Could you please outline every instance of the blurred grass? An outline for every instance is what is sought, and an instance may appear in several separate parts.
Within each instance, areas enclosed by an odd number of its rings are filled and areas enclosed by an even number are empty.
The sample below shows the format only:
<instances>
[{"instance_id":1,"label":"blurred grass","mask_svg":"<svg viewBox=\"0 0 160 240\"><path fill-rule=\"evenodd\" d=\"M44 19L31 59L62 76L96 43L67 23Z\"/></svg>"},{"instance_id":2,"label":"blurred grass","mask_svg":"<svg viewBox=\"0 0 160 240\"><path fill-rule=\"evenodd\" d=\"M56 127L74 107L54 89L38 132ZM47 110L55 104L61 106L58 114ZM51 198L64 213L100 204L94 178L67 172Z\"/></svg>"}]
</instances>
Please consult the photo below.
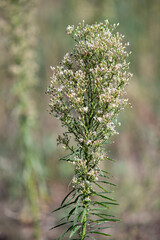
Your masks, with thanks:
<instances>
[{"instance_id":1,"label":"blurred grass","mask_svg":"<svg viewBox=\"0 0 160 240\"><path fill-rule=\"evenodd\" d=\"M44 168L48 168L49 174L46 180L50 190L50 194L49 199L44 201L41 205L50 205L46 210L42 207L42 218L45 218L44 213L48 213L51 205L52 210L59 201L55 199L57 195L61 195L62 188L55 188L55 184L67 186L72 176L72 168L61 163L59 165L58 160L64 153L61 148L56 146L56 139L58 134L63 131L57 121L50 116L47 111L48 98L44 95L50 80L51 72L49 66L54 66L58 64L64 54L72 49L74 42L65 34L65 29L68 24L76 24L83 19L88 23L98 22L108 18L110 22L119 22L120 26L118 30L126 36L126 41L130 41L130 50L133 52L130 59L131 63L131 68L134 75L133 79L127 89L129 98L132 105L132 109L127 109L121 114L120 119L123 125L119 128L120 134L114 139L115 143L109 146L110 154L117 162L111 166L106 163L106 168L112 167L113 175L118 186L115 190L115 195L121 205L114 209L116 215L122 218L122 223L115 228L117 233L118 239L135 239L143 239L142 233L148 226L152 227L151 234L145 235L144 239L157 240L156 231L156 225L158 221L157 214L160 210L160 193L159 189L160 181L160 153L159 149L160 143L160 100L159 96L160 88L160 50L159 46L160 38L160 30L159 26L160 18L160 5L159 0L145 0L141 1L135 0L105 0L82 0L78 1L70 0L50 0L42 1L35 2L38 13L35 21L39 30L37 34L37 43L34 49L37 55L36 64L38 65L37 80L36 86L31 90L38 114L37 125L33 131L37 143L40 148L40 154L43 159ZM19 129L17 120L14 111L17 103L14 95L11 90L15 83L9 71L12 62L12 58L9 46L12 41L11 36L7 34L8 28L8 17L5 13L6 10L3 1L0 4L0 30L1 36L0 45L1 57L0 61L1 77L0 100L1 104L0 111L1 116L0 123L0 183L0 193L1 203L5 202L5 207L17 212L17 205L23 198L24 202L26 197L19 182L20 197L17 197L17 186L12 183L16 183L20 168L18 158L19 147L15 140L19 134ZM22 239L32 239L26 234L23 235L23 231L19 228L17 228ZM8 234L4 228L0 226L0 233ZM48 228L43 229L45 237ZM51 219L49 225L55 221ZM3 218L7 219L5 212ZM19 207L18 211L19 215L21 211ZM48 234L54 236L54 232ZM145 223L144 218L149 222ZM140 225L136 225L137 221Z\"/></svg>"}]
</instances>

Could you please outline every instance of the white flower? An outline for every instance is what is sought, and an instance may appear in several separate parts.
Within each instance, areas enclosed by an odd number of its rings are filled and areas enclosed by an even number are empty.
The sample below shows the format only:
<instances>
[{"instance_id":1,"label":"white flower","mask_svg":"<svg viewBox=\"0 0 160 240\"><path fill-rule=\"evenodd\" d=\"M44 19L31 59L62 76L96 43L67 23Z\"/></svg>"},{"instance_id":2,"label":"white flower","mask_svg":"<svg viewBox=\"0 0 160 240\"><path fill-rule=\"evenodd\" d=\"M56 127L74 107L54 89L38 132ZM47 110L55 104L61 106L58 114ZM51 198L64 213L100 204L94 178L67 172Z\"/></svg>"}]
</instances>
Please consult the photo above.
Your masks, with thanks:
<instances>
[{"instance_id":1,"label":"white flower","mask_svg":"<svg viewBox=\"0 0 160 240\"><path fill-rule=\"evenodd\" d=\"M87 145L91 144L92 142L93 141L89 140L87 141Z\"/></svg>"},{"instance_id":2,"label":"white flower","mask_svg":"<svg viewBox=\"0 0 160 240\"><path fill-rule=\"evenodd\" d=\"M97 118L99 122L102 122L103 118L101 117L99 117Z\"/></svg>"},{"instance_id":3,"label":"white flower","mask_svg":"<svg viewBox=\"0 0 160 240\"><path fill-rule=\"evenodd\" d=\"M113 58L111 56L108 58L111 63L113 59Z\"/></svg>"},{"instance_id":4,"label":"white flower","mask_svg":"<svg viewBox=\"0 0 160 240\"><path fill-rule=\"evenodd\" d=\"M50 66L50 68L53 72L55 69L55 67Z\"/></svg>"},{"instance_id":5,"label":"white flower","mask_svg":"<svg viewBox=\"0 0 160 240\"><path fill-rule=\"evenodd\" d=\"M62 91L62 88L58 88L57 91L60 92Z\"/></svg>"},{"instance_id":6,"label":"white flower","mask_svg":"<svg viewBox=\"0 0 160 240\"><path fill-rule=\"evenodd\" d=\"M79 141L82 142L83 142L83 138L79 138Z\"/></svg>"},{"instance_id":7,"label":"white flower","mask_svg":"<svg viewBox=\"0 0 160 240\"><path fill-rule=\"evenodd\" d=\"M73 32L74 28L73 24L72 26L70 25L68 25L66 29L67 30L67 34L71 34Z\"/></svg>"},{"instance_id":8,"label":"white flower","mask_svg":"<svg viewBox=\"0 0 160 240\"><path fill-rule=\"evenodd\" d=\"M87 106L83 108L84 112L87 112L88 111L88 107Z\"/></svg>"}]
</instances>

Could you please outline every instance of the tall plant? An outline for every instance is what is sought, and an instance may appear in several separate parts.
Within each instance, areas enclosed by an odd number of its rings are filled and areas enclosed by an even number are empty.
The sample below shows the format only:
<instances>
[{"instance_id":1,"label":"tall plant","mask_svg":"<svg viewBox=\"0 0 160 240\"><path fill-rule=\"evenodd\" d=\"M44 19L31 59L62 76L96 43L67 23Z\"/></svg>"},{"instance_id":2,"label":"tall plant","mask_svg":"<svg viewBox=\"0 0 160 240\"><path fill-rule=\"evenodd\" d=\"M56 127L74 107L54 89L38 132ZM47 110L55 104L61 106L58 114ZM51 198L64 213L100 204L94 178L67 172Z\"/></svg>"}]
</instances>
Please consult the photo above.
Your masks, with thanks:
<instances>
[{"instance_id":1,"label":"tall plant","mask_svg":"<svg viewBox=\"0 0 160 240\"><path fill-rule=\"evenodd\" d=\"M54 211L68 209L67 215L63 218L59 224L53 227L54 228L67 224L69 225L66 231L58 238L59 240L69 234L69 239L95 239L95 234L100 235L109 236L108 233L101 231L109 227L107 222L114 222L118 220L106 212L110 205L117 205L117 202L109 196L108 185L113 185L109 180L109 173L100 168L100 162L107 160L111 160L108 156L103 147L108 141L110 137L117 133L115 128L118 124L117 117L120 112L128 103L128 99L124 98L125 91L124 89L132 75L128 70L129 66L127 59L129 55L126 50L127 43L123 43L123 35L114 32L118 24L110 25L107 19L104 23L89 25L82 22L77 27L71 26L67 26L67 33L75 40L76 44L72 52L65 55L60 65L55 68L51 67L53 74L51 83L48 89L48 93L50 97L50 113L60 120L62 124L66 129L63 135L58 137L58 142L64 145L64 147L72 153L61 159L74 165L74 176L72 180L72 189L64 199L61 204L61 206ZM72 147L71 141L72 135L77 145Z\"/></svg>"},{"instance_id":2,"label":"tall plant","mask_svg":"<svg viewBox=\"0 0 160 240\"><path fill-rule=\"evenodd\" d=\"M37 26L36 22L37 10L37 0L14 0L16 1L8 0L5 3L5 7L6 17L8 21L8 33L10 37L9 40L9 53L11 58L10 63L11 78L13 79L13 86L11 91L14 101L13 112L16 117L17 129L17 133L16 144L18 144L18 154L17 159L19 159L19 169L20 180L25 191L25 197L29 199L29 204L34 225L34 235L35 239L40 239L42 234L39 224L40 210L39 201L42 197L44 193L43 189L45 188L45 168L39 153L40 151L34 136L36 131L38 114L37 115L35 100L32 92L37 84L37 73L38 67L36 61L36 52L35 50L37 42Z\"/></svg>"}]
</instances>

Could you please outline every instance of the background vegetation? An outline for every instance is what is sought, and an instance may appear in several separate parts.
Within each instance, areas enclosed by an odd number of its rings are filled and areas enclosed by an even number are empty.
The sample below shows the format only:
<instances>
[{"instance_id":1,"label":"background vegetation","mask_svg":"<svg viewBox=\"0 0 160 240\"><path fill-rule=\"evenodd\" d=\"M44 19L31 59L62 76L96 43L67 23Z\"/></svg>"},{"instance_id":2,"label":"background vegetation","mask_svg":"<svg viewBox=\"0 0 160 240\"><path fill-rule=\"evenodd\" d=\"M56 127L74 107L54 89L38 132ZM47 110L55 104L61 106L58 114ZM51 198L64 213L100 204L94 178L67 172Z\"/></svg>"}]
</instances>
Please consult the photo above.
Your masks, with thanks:
<instances>
[{"instance_id":1,"label":"background vegetation","mask_svg":"<svg viewBox=\"0 0 160 240\"><path fill-rule=\"evenodd\" d=\"M160 221L160 193L159 189L160 181L160 153L159 149L160 143L160 109L160 50L159 46L160 38L160 4L159 0L120 0L82 0L78 1L70 0L28 0L8 0L0 2L0 50L1 54L0 63L0 117L0 239L57 239L58 231L48 231L54 224L59 216L50 214L51 210L57 207L68 191L68 187L72 174L72 167L58 161L59 157L64 155L63 150L56 146L57 133L62 132L59 123L48 114L48 98L45 94L51 75L50 67L58 64L64 54L72 49L73 42L66 34L65 29L68 24L75 25L83 19L89 23L98 22L108 18L112 22L120 22L119 31L124 34L130 43L131 57L131 67L134 77L128 88L128 96L133 107L124 111L121 115L120 135L114 138L114 143L108 147L111 157L117 160L115 164L105 166L111 168L114 176L114 182L119 185L115 192L115 197L119 200L120 206L113 209L115 215L122 219L121 223L116 224L111 231L113 239L124 240L158 240L160 235L159 225Z\"/></svg>"}]
</instances>

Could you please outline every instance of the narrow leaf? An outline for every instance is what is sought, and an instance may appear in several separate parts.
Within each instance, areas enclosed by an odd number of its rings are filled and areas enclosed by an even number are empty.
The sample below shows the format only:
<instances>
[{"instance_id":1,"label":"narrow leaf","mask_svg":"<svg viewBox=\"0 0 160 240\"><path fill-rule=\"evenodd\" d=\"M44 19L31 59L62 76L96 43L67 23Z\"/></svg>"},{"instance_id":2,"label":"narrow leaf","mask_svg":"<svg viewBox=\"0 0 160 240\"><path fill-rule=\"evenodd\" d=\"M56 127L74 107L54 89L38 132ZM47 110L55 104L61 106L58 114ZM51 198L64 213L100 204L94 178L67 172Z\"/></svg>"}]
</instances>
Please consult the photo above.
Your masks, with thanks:
<instances>
[{"instance_id":1,"label":"narrow leaf","mask_svg":"<svg viewBox=\"0 0 160 240\"><path fill-rule=\"evenodd\" d=\"M107 199L111 201L116 202L116 200L109 198L103 195L99 194L98 193L93 191L94 194L105 199Z\"/></svg>"},{"instance_id":2,"label":"narrow leaf","mask_svg":"<svg viewBox=\"0 0 160 240\"><path fill-rule=\"evenodd\" d=\"M104 227L99 227L94 229L94 231L97 231L98 230L111 228L113 226L102 226Z\"/></svg>"},{"instance_id":3,"label":"narrow leaf","mask_svg":"<svg viewBox=\"0 0 160 240\"><path fill-rule=\"evenodd\" d=\"M104 207L109 208L106 204L102 203L104 202L93 201L93 203L92 201L93 205L100 205Z\"/></svg>"},{"instance_id":4,"label":"narrow leaf","mask_svg":"<svg viewBox=\"0 0 160 240\"><path fill-rule=\"evenodd\" d=\"M106 236L110 236L112 235L108 234L96 231L91 231L87 233L93 233L102 235Z\"/></svg>"},{"instance_id":5,"label":"narrow leaf","mask_svg":"<svg viewBox=\"0 0 160 240\"><path fill-rule=\"evenodd\" d=\"M76 226L74 230L73 229L69 237L70 239L81 227L81 225L77 226Z\"/></svg>"},{"instance_id":6,"label":"narrow leaf","mask_svg":"<svg viewBox=\"0 0 160 240\"><path fill-rule=\"evenodd\" d=\"M109 192L103 188L103 187L98 184L99 183L94 182L94 184L103 190L107 193Z\"/></svg>"},{"instance_id":7,"label":"narrow leaf","mask_svg":"<svg viewBox=\"0 0 160 240\"><path fill-rule=\"evenodd\" d=\"M92 212L94 213L91 212L91 215L101 216L114 217L114 216L108 214L102 213L96 213Z\"/></svg>"},{"instance_id":8,"label":"narrow leaf","mask_svg":"<svg viewBox=\"0 0 160 240\"><path fill-rule=\"evenodd\" d=\"M101 180L97 180L96 182L99 182L107 184L114 186L115 186L117 185L110 182Z\"/></svg>"},{"instance_id":9,"label":"narrow leaf","mask_svg":"<svg viewBox=\"0 0 160 240\"><path fill-rule=\"evenodd\" d=\"M67 220L69 220L69 219L74 212L76 208L75 206L69 213L67 217Z\"/></svg>"},{"instance_id":10,"label":"narrow leaf","mask_svg":"<svg viewBox=\"0 0 160 240\"><path fill-rule=\"evenodd\" d=\"M78 195L76 199L73 201L62 206L61 206L58 208L52 211L53 212L59 211L60 210L64 208L77 202L77 201L81 195Z\"/></svg>"},{"instance_id":11,"label":"narrow leaf","mask_svg":"<svg viewBox=\"0 0 160 240\"><path fill-rule=\"evenodd\" d=\"M67 233L71 230L72 230L73 226L69 227L58 239L59 240L61 240L66 234Z\"/></svg>"},{"instance_id":12,"label":"narrow leaf","mask_svg":"<svg viewBox=\"0 0 160 240\"><path fill-rule=\"evenodd\" d=\"M94 228L96 226L104 224L109 222L107 221L102 221L104 222L99 222L91 226L90 228ZM113 226L108 226L109 228Z\"/></svg>"},{"instance_id":13,"label":"narrow leaf","mask_svg":"<svg viewBox=\"0 0 160 240\"><path fill-rule=\"evenodd\" d=\"M63 225L73 222L74 221L68 221L63 223L62 223L55 226L49 229L50 230L54 229Z\"/></svg>"},{"instance_id":14,"label":"narrow leaf","mask_svg":"<svg viewBox=\"0 0 160 240\"><path fill-rule=\"evenodd\" d=\"M88 235L85 237L90 237L91 239L96 240L94 237Z\"/></svg>"},{"instance_id":15,"label":"narrow leaf","mask_svg":"<svg viewBox=\"0 0 160 240\"><path fill-rule=\"evenodd\" d=\"M74 189L70 191L63 200L61 204L61 207L65 201L69 196L69 195L75 191L75 189Z\"/></svg>"},{"instance_id":16,"label":"narrow leaf","mask_svg":"<svg viewBox=\"0 0 160 240\"><path fill-rule=\"evenodd\" d=\"M82 223L86 214L87 211L86 208L85 208L82 215L81 222Z\"/></svg>"}]
</instances>

